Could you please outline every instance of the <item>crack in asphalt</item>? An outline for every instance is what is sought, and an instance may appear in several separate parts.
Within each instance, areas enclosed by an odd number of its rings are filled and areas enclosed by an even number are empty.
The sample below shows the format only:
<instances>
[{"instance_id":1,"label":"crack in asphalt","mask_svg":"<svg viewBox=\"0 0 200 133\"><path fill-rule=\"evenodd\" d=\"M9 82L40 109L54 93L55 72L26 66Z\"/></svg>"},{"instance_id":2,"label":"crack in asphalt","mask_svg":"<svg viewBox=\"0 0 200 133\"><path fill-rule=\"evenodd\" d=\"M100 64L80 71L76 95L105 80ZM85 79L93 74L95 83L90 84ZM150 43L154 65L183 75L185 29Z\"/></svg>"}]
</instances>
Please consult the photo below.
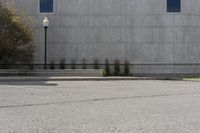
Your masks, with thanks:
<instances>
[{"instance_id":1,"label":"crack in asphalt","mask_svg":"<svg viewBox=\"0 0 200 133\"><path fill-rule=\"evenodd\" d=\"M168 94L152 95L140 96L124 97L120 97L106 98L90 99L82 100L70 101L56 102L44 103L32 104L28 104L14 105L10 105L0 106L0 109L11 108L24 107L39 106L54 105L58 104L75 103L80 103L91 102L106 101L116 100L131 99L147 98L161 97L174 96L190 95L196 94L200 94L200 93L178 93L174 94Z\"/></svg>"}]
</instances>

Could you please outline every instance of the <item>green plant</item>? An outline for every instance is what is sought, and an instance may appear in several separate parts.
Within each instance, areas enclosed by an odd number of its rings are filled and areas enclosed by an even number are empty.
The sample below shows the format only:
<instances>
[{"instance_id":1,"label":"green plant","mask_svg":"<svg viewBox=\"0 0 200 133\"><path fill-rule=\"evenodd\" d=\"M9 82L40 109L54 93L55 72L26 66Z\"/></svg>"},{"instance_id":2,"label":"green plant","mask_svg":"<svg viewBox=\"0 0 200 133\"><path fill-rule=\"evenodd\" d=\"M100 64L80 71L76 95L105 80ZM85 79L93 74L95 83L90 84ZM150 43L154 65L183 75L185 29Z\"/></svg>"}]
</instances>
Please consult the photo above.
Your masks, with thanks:
<instances>
[{"instance_id":1,"label":"green plant","mask_svg":"<svg viewBox=\"0 0 200 133\"><path fill-rule=\"evenodd\" d=\"M105 61L105 76L110 76L110 72L109 61L107 58Z\"/></svg>"},{"instance_id":2,"label":"green plant","mask_svg":"<svg viewBox=\"0 0 200 133\"><path fill-rule=\"evenodd\" d=\"M98 59L94 59L94 69L99 69L99 63Z\"/></svg>"},{"instance_id":3,"label":"green plant","mask_svg":"<svg viewBox=\"0 0 200 133\"><path fill-rule=\"evenodd\" d=\"M53 60L51 60L50 65L50 69L55 69L55 61Z\"/></svg>"},{"instance_id":4,"label":"green plant","mask_svg":"<svg viewBox=\"0 0 200 133\"><path fill-rule=\"evenodd\" d=\"M77 60L73 59L71 61L71 69L76 69L76 61Z\"/></svg>"},{"instance_id":5,"label":"green plant","mask_svg":"<svg viewBox=\"0 0 200 133\"><path fill-rule=\"evenodd\" d=\"M65 58L61 59L60 64L60 69L65 69L65 59L63 59Z\"/></svg>"},{"instance_id":6,"label":"green plant","mask_svg":"<svg viewBox=\"0 0 200 133\"><path fill-rule=\"evenodd\" d=\"M107 76L106 70L104 68L102 71L102 75L105 76Z\"/></svg>"},{"instance_id":7,"label":"green plant","mask_svg":"<svg viewBox=\"0 0 200 133\"><path fill-rule=\"evenodd\" d=\"M87 68L86 63L86 59L84 57L82 60L82 68L85 69Z\"/></svg>"},{"instance_id":8,"label":"green plant","mask_svg":"<svg viewBox=\"0 0 200 133\"><path fill-rule=\"evenodd\" d=\"M129 76L130 74L130 70L129 66L130 68L130 64L126 59L124 62L124 74L125 76Z\"/></svg>"},{"instance_id":9,"label":"green plant","mask_svg":"<svg viewBox=\"0 0 200 133\"><path fill-rule=\"evenodd\" d=\"M120 74L120 64L119 60L116 59L114 62L114 74L115 76L119 76Z\"/></svg>"}]
</instances>

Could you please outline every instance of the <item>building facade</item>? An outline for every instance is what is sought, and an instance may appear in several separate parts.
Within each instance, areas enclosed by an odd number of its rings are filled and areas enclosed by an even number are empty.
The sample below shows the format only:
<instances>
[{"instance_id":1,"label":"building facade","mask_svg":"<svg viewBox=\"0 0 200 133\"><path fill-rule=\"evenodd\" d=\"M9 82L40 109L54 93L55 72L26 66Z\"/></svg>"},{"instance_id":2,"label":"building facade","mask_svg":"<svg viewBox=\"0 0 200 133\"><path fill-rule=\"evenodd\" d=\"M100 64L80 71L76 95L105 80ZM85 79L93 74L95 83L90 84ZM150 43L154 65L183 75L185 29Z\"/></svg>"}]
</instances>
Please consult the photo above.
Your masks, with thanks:
<instances>
[{"instance_id":1,"label":"building facade","mask_svg":"<svg viewBox=\"0 0 200 133\"><path fill-rule=\"evenodd\" d=\"M128 60L131 64L131 72L136 74L185 73L200 73L200 0L9 0L20 11L34 18L35 24L34 26L36 30L35 39L36 50L35 57L35 63L42 63L44 59L44 29L42 26L42 21L46 15L51 23L48 29L48 62L54 60L58 62L62 59L66 59L66 62L70 62L73 58L80 62L83 58L92 63L94 59L98 59L102 63L107 57L111 62L117 59L121 61ZM1 0L2 2L6 2L7 0Z\"/></svg>"}]
</instances>

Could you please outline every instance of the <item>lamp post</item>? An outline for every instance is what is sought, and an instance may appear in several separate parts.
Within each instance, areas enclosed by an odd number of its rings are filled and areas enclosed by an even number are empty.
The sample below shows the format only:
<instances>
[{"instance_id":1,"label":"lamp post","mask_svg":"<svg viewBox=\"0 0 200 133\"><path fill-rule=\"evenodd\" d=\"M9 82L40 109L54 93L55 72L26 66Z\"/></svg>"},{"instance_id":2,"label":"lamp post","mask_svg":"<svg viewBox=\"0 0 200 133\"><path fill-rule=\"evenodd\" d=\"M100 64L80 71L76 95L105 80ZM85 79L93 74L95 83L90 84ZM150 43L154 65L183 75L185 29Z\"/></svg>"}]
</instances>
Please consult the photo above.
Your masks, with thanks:
<instances>
[{"instance_id":1,"label":"lamp post","mask_svg":"<svg viewBox=\"0 0 200 133\"><path fill-rule=\"evenodd\" d=\"M47 29L49 25L49 21L47 17L45 17L43 21L43 25L45 32L45 42L44 55L44 69L47 69Z\"/></svg>"}]
</instances>

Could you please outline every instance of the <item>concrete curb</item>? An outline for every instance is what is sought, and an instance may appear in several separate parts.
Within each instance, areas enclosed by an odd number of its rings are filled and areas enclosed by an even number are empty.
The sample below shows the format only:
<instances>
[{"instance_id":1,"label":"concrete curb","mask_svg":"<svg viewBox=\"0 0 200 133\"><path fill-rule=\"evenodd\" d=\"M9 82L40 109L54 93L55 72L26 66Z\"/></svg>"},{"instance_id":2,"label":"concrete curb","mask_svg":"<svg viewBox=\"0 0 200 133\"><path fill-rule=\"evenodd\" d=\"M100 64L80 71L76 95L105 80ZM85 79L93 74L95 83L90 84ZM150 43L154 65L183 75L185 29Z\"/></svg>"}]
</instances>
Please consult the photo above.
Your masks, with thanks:
<instances>
[{"instance_id":1,"label":"concrete curb","mask_svg":"<svg viewBox=\"0 0 200 133\"><path fill-rule=\"evenodd\" d=\"M194 79L183 79L183 81L187 81L194 82L200 82L200 80Z\"/></svg>"},{"instance_id":2,"label":"concrete curb","mask_svg":"<svg viewBox=\"0 0 200 133\"><path fill-rule=\"evenodd\" d=\"M24 77L19 76L15 77L0 77L0 82L12 82L29 81L103 81L120 80L182 80L179 78L172 78L156 77L29 77L31 76Z\"/></svg>"}]
</instances>

